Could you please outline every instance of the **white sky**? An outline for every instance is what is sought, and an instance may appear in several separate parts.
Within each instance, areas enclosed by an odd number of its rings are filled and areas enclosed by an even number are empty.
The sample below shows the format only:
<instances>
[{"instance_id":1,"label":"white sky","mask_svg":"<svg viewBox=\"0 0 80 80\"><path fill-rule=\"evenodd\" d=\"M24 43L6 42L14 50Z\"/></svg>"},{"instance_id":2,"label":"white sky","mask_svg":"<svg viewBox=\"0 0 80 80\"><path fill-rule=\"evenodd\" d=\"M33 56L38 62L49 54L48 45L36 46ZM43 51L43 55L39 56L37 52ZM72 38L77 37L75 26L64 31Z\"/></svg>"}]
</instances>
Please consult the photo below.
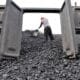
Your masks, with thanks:
<instances>
[{"instance_id":1,"label":"white sky","mask_svg":"<svg viewBox=\"0 0 80 80\"><path fill-rule=\"evenodd\" d=\"M24 27L22 29L23 31L27 29L32 30L37 29L39 27L40 23L40 17L43 16L47 18L48 18L50 24L53 32L55 34L61 34L61 30L60 19L60 15L59 14L45 13L47 14L43 13L27 13L23 15L23 23L22 27ZM22 8L24 7L31 8L61 8L62 4L63 4L64 0L12 0ZM72 7L73 5L74 7L74 2L76 1L78 6L80 6L80 0L71 0ZM7 0L0 0L0 5L5 5L6 1ZM39 30L43 32L43 27Z\"/></svg>"}]
</instances>

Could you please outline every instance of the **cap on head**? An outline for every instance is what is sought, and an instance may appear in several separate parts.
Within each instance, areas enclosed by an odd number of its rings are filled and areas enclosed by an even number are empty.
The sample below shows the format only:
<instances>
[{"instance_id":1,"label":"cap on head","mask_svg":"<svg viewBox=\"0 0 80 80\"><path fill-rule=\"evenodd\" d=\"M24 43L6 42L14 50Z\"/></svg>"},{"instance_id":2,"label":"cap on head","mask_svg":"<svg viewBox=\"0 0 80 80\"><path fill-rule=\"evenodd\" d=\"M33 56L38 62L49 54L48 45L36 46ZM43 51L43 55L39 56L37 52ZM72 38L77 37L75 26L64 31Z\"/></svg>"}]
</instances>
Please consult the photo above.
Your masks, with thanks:
<instances>
[{"instance_id":1,"label":"cap on head","mask_svg":"<svg viewBox=\"0 0 80 80\"><path fill-rule=\"evenodd\" d=\"M43 17L41 17L41 20L45 18Z\"/></svg>"}]
</instances>

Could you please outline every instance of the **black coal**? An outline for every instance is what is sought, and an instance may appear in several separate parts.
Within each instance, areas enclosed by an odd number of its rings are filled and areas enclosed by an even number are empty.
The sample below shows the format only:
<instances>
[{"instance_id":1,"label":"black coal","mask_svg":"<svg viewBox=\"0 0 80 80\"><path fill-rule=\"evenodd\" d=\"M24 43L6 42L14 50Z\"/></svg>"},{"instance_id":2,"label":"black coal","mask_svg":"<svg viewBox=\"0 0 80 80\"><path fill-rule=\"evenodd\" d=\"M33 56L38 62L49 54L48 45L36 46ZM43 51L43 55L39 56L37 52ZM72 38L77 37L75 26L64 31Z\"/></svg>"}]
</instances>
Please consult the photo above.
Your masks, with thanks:
<instances>
[{"instance_id":1,"label":"black coal","mask_svg":"<svg viewBox=\"0 0 80 80\"><path fill-rule=\"evenodd\" d=\"M61 56L64 56L62 49L62 44L61 35L54 35L55 39L56 40L51 41L49 40L48 42L44 42L44 35L42 34L40 34L36 37L35 37L31 34L34 32L30 31L24 31L26 32L22 32L22 43L21 43L22 45L20 54L19 58L6 57L1 59L0 62L0 80L80 80L80 60L71 60L65 59Z\"/></svg>"}]
</instances>

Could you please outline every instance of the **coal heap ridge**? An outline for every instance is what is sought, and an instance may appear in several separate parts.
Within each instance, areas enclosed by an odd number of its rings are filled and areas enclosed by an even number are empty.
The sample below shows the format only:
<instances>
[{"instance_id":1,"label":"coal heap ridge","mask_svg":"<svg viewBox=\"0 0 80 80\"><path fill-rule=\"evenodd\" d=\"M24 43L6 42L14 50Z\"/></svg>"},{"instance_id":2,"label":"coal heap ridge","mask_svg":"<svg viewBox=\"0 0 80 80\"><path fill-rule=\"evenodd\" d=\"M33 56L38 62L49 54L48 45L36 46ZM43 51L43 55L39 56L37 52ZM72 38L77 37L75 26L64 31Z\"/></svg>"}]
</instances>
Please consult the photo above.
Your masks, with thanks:
<instances>
[{"instance_id":1,"label":"coal heap ridge","mask_svg":"<svg viewBox=\"0 0 80 80\"><path fill-rule=\"evenodd\" d=\"M56 40L50 41L49 39L49 41L44 43L44 35L40 33L39 34L37 37L32 36L33 32L34 31L24 31L26 32L22 32L22 36L21 49L20 55L18 59L9 57L4 59L1 59L0 62L0 80L80 80L80 60L68 60L63 58L62 56L64 55L62 49L62 42L61 35L54 35L55 39Z\"/></svg>"}]
</instances>

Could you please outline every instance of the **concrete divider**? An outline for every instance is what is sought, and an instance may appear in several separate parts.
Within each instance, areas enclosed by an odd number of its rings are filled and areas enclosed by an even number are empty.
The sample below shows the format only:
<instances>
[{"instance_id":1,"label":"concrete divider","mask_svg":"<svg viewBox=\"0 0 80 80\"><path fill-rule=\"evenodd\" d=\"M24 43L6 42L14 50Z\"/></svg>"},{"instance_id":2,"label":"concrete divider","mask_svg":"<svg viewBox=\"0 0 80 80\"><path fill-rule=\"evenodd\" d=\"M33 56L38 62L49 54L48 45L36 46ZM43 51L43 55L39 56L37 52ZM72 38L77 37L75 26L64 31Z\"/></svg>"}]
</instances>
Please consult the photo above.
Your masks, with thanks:
<instances>
[{"instance_id":1,"label":"concrete divider","mask_svg":"<svg viewBox=\"0 0 80 80\"><path fill-rule=\"evenodd\" d=\"M12 0L7 0L6 6L4 11L4 15L2 27L1 34L1 40L0 53L1 55L14 56L19 56L21 47L21 42L22 28L22 21L23 11L20 7L19 9L19 5L18 7Z\"/></svg>"},{"instance_id":2,"label":"concrete divider","mask_svg":"<svg viewBox=\"0 0 80 80\"><path fill-rule=\"evenodd\" d=\"M77 31L78 29L78 33L80 33L80 23L79 25L80 17L79 19L80 15L76 15L79 14L80 14L80 7L71 6L71 0L65 0L65 2L63 6L62 10L60 14L61 20L61 24L62 34L63 48L63 49L65 53L66 51L67 55L73 55L73 57L76 57L76 54L79 52L78 49L80 42L80 34L78 34L77 35ZM77 16L79 17L74 17ZM75 14L76 13L78 14Z\"/></svg>"}]
</instances>

